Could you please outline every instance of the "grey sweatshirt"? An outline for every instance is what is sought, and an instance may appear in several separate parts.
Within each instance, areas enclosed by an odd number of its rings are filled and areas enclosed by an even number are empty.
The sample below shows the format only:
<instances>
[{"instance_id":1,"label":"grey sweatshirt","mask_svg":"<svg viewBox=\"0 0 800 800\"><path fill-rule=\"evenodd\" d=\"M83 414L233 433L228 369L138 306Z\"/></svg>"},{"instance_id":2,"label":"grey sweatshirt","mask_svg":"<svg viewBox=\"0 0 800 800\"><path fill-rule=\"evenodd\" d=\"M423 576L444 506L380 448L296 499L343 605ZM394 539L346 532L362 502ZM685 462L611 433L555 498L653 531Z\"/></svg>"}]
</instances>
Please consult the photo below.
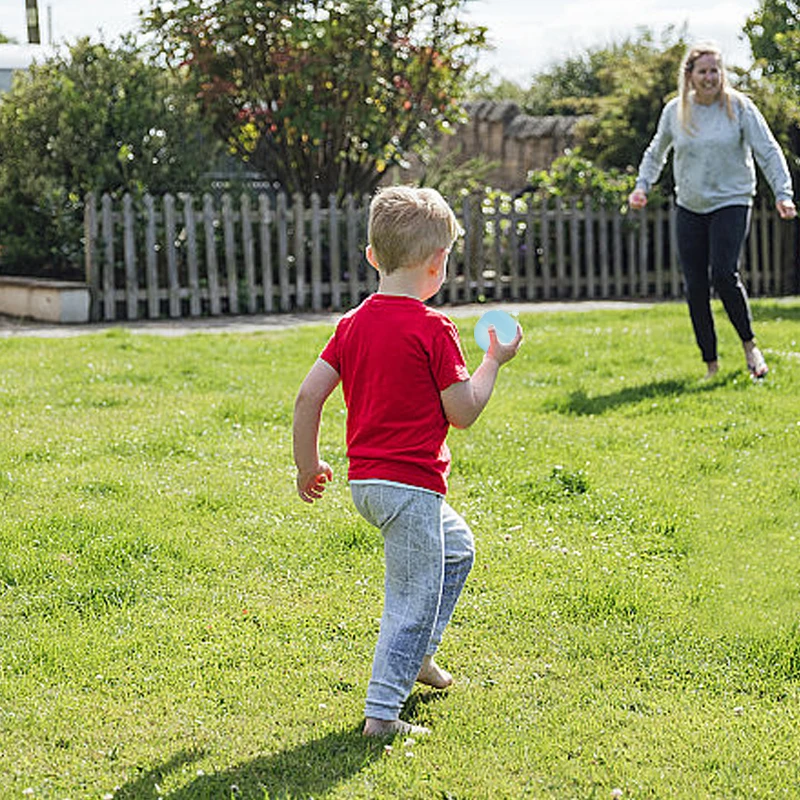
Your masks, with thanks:
<instances>
[{"instance_id":1,"label":"grey sweatshirt","mask_svg":"<svg viewBox=\"0 0 800 800\"><path fill-rule=\"evenodd\" d=\"M673 170L676 187L676 201L679 206L696 213L708 213L729 205L751 205L756 186L754 157L770 186L776 201L791 200L793 196L791 178L784 155L760 112L748 97L734 92L732 99L734 119L729 118L725 106L715 102L708 106L692 103L692 133L688 133L678 120L678 98L669 101L662 111L656 133L644 154L639 169L636 186L647 192L657 180L664 166L670 149L674 149Z\"/></svg>"}]
</instances>

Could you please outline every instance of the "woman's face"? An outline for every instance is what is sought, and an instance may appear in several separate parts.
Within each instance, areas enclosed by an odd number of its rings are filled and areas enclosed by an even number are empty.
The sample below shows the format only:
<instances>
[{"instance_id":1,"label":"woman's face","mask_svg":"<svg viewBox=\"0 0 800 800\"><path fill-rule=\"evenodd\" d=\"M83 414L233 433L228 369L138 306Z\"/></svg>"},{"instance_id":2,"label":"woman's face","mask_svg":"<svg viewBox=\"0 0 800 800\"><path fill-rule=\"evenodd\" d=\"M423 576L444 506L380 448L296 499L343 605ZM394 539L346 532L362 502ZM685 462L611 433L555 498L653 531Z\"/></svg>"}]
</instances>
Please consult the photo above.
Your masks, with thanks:
<instances>
[{"instance_id":1,"label":"woman's face","mask_svg":"<svg viewBox=\"0 0 800 800\"><path fill-rule=\"evenodd\" d=\"M706 54L699 56L695 61L690 76L690 82L695 94L696 102L706 105L716 101L721 89L721 70L718 57L713 54Z\"/></svg>"}]
</instances>

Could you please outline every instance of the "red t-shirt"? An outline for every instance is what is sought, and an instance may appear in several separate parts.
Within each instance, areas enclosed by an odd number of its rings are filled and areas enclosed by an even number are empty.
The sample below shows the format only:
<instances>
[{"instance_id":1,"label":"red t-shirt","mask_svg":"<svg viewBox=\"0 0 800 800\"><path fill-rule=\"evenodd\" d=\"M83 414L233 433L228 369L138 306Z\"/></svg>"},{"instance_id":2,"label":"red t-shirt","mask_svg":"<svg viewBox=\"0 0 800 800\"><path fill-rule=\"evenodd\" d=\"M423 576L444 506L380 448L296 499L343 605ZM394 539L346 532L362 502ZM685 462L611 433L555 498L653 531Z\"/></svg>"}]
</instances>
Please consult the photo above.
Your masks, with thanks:
<instances>
[{"instance_id":1,"label":"red t-shirt","mask_svg":"<svg viewBox=\"0 0 800 800\"><path fill-rule=\"evenodd\" d=\"M445 495L451 455L445 441L449 427L439 393L454 383L469 379L456 327L444 314L413 298L378 293L372 295L342 318L320 357L340 374L347 411L347 449L350 480L388 480L428 489Z\"/></svg>"}]
</instances>

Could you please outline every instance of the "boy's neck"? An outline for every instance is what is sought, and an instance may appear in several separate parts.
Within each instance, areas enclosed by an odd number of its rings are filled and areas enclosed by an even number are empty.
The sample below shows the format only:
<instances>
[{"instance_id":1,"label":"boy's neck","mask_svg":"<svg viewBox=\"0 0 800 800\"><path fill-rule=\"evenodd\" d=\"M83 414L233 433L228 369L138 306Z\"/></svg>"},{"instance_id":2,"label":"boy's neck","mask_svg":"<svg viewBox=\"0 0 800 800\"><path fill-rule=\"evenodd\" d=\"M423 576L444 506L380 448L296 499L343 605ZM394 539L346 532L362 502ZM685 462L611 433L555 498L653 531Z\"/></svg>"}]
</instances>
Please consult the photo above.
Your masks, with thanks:
<instances>
[{"instance_id":1,"label":"boy's neck","mask_svg":"<svg viewBox=\"0 0 800 800\"><path fill-rule=\"evenodd\" d=\"M442 248L436 251L427 262L395 270L387 274L381 270L370 244L366 251L367 261L378 270L380 276L379 280L378 293L386 295L408 297L424 302L428 300L438 292L443 283L449 249Z\"/></svg>"},{"instance_id":2,"label":"boy's neck","mask_svg":"<svg viewBox=\"0 0 800 800\"><path fill-rule=\"evenodd\" d=\"M394 272L388 275L381 273L379 278L378 293L386 295L395 296L408 297L420 300L423 291L424 281L424 276L420 276L421 270L415 269L402 269Z\"/></svg>"}]
</instances>

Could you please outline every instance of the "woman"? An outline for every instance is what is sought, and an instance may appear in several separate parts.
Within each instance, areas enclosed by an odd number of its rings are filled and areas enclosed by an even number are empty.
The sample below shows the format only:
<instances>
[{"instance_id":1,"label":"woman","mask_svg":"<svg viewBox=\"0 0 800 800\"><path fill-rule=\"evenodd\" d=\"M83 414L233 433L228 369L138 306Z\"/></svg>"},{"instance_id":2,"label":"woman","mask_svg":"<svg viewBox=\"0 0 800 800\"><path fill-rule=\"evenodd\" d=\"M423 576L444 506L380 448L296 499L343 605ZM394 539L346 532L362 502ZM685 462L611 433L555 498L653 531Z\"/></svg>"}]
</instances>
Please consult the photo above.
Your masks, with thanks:
<instances>
[{"instance_id":1,"label":"woman","mask_svg":"<svg viewBox=\"0 0 800 800\"><path fill-rule=\"evenodd\" d=\"M738 263L748 228L756 178L753 156L771 187L781 219L793 219L796 215L791 179L783 153L760 112L749 98L727 85L720 50L710 43L689 48L680 68L678 97L668 102L662 112L656 132L642 159L634 191L629 196L629 205L636 210L645 206L649 189L657 181L671 148L675 151L673 164L677 209L678 254L684 274L686 295L695 336L707 368L706 379L714 376L719 368L716 334L711 310L709 275L729 317L742 342L749 371L754 378L764 378L769 368L755 343L748 297L738 272Z\"/></svg>"}]
</instances>

